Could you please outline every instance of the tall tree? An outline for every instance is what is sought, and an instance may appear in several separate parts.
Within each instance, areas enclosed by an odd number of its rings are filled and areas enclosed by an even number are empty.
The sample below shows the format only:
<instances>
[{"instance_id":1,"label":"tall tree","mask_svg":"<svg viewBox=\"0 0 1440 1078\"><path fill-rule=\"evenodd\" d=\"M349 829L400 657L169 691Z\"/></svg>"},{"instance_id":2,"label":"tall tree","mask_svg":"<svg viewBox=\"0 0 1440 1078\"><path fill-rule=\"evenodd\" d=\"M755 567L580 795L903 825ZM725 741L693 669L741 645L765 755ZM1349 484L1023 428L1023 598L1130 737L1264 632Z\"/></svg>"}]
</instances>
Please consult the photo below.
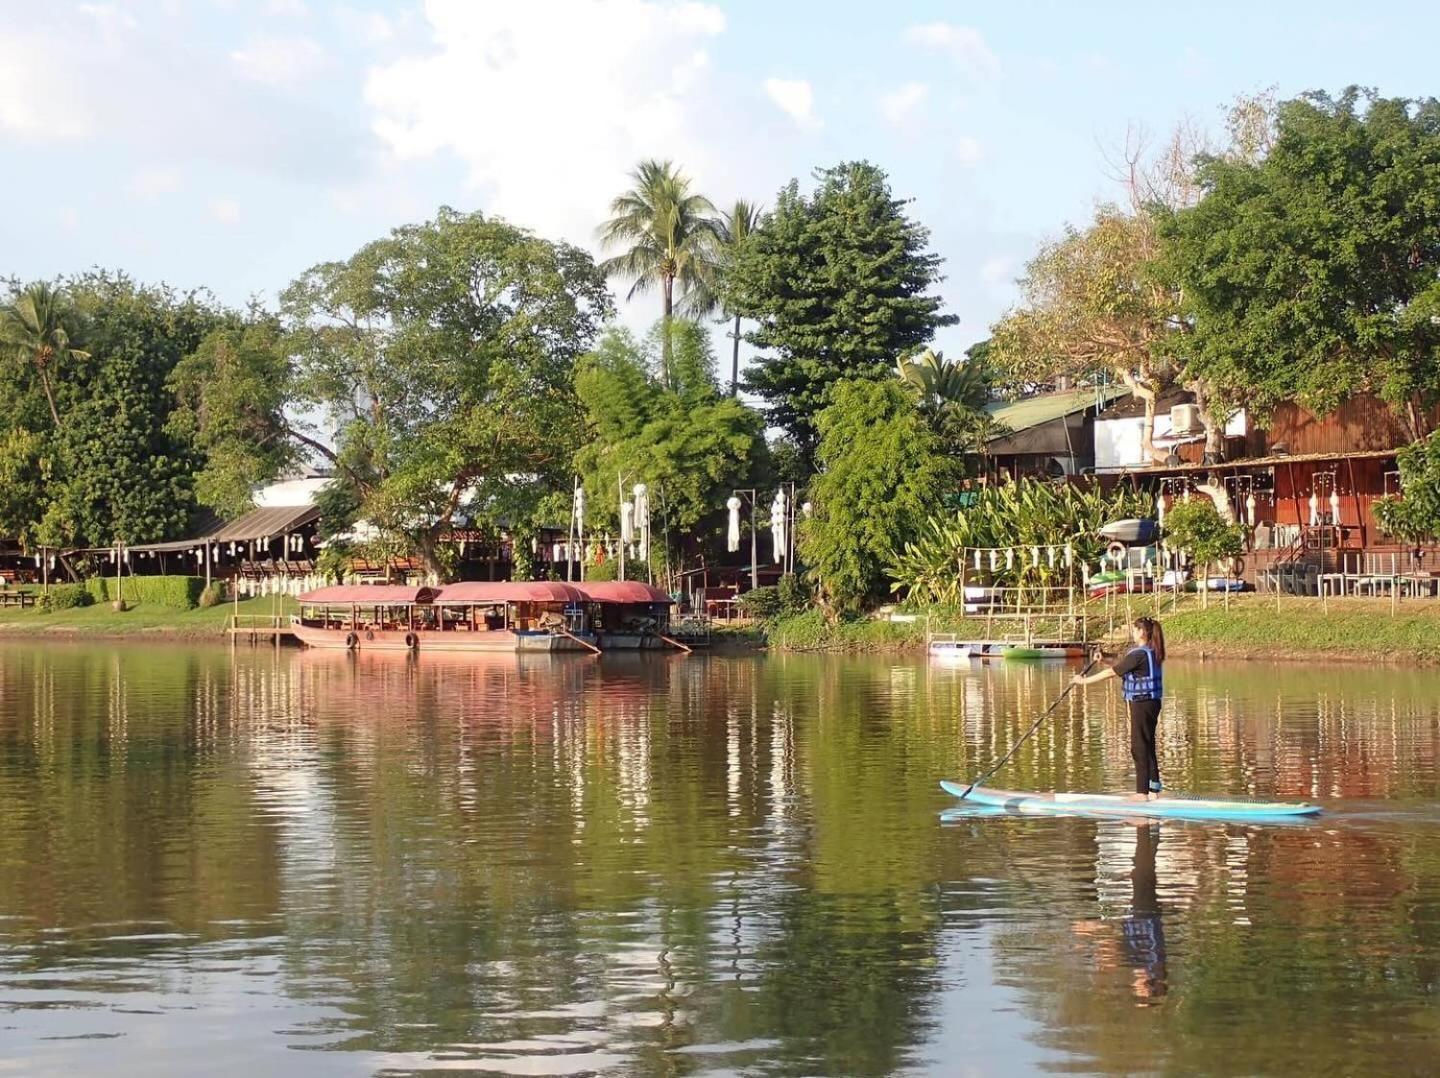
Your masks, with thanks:
<instances>
[{"instance_id":1,"label":"tall tree","mask_svg":"<svg viewBox=\"0 0 1440 1078\"><path fill-rule=\"evenodd\" d=\"M172 372L169 383L177 401L168 423L169 432L193 445L203 462L195 477L197 501L231 517L253 508L253 492L314 451L305 442L317 444L286 415L286 406L293 393L293 376L285 337L277 318L255 311L243 325L231 321L212 330Z\"/></svg>"},{"instance_id":2,"label":"tall tree","mask_svg":"<svg viewBox=\"0 0 1440 1078\"><path fill-rule=\"evenodd\" d=\"M765 459L764 418L751 407L721 394L708 359L708 334L697 324L677 318L671 327L691 327L690 337L675 342L676 366L683 374L677 384L669 385L652 375L653 359L625 330L607 330L596 350L581 361L576 374L577 393L585 409L588 435L576 456L576 467L586 485L592 522L618 522L616 480L622 474L651 486L653 511L667 513L669 525L682 535L694 533L701 542L718 537L724 499L734 487L751 484ZM697 352L681 364L680 358Z\"/></svg>"},{"instance_id":3,"label":"tall tree","mask_svg":"<svg viewBox=\"0 0 1440 1078\"><path fill-rule=\"evenodd\" d=\"M294 364L291 410L314 409L328 418L334 432L332 444L298 430L293 433L337 468L340 482L350 486L359 514L385 531L405 537L433 574L445 572L440 539L460 514L476 522L495 523L565 482L581 435L582 412L573 387L574 362L589 349L612 306L603 275L585 251L548 242L503 221L442 208L434 220L401 228L363 248L346 262L318 264L282 294L282 313L290 327L287 342Z\"/></svg>"},{"instance_id":4,"label":"tall tree","mask_svg":"<svg viewBox=\"0 0 1440 1078\"><path fill-rule=\"evenodd\" d=\"M955 316L942 314L943 300L930 291L940 282L940 257L928 250L929 231L906 215L906 200L893 197L883 170L865 162L851 162L816 172L817 188L807 196L794 181L779 193L774 209L747 243L727 280L735 310L759 323L746 339L765 352L750 369L746 385L769 404L771 422L789 432L811 467L818 438L816 415L828 405L830 387L843 378L886 378L899 358L928 343L937 328L957 322Z\"/></svg>"},{"instance_id":5,"label":"tall tree","mask_svg":"<svg viewBox=\"0 0 1440 1078\"><path fill-rule=\"evenodd\" d=\"M750 237L759 227L762 209L757 205L741 198L722 216L719 259L721 295L726 294L725 278L736 264ZM742 317L732 303L722 303L733 323L731 334L732 344L732 357L730 391L731 397L738 396L739 370L739 355Z\"/></svg>"},{"instance_id":6,"label":"tall tree","mask_svg":"<svg viewBox=\"0 0 1440 1078\"><path fill-rule=\"evenodd\" d=\"M79 319L66 292L43 282L27 285L0 310L0 349L12 363L34 371L43 389L54 426L58 430L62 424L56 401L54 383L59 366L72 360L88 360L91 354L75 346L79 328Z\"/></svg>"},{"instance_id":7,"label":"tall tree","mask_svg":"<svg viewBox=\"0 0 1440 1078\"><path fill-rule=\"evenodd\" d=\"M801 556L814 577L824 600L837 612L851 612L883 599L889 591L887 568L932 513L938 512L961 472L897 380L848 379L834 384L831 404L817 415L821 472L810 488L815 515L801 525Z\"/></svg>"},{"instance_id":8,"label":"tall tree","mask_svg":"<svg viewBox=\"0 0 1440 1078\"><path fill-rule=\"evenodd\" d=\"M1205 158L1199 170L1202 199L1168 219L1164 232L1169 246L1166 266L1184 295L1187 332L1178 344L1186 372L1205 379L1228 405L1245 405L1261 415L1280 401L1295 399L1316 412L1326 412L1352 393L1372 392L1388 402L1417 439L1427 432L1426 412L1440 390L1440 100L1387 99L1351 88L1336 99L1313 93L1279 105L1273 138L1266 135L1250 154Z\"/></svg>"},{"instance_id":9,"label":"tall tree","mask_svg":"<svg viewBox=\"0 0 1440 1078\"><path fill-rule=\"evenodd\" d=\"M692 190L690 179L670 161L644 160L631 172L632 187L611 202L611 217L599 228L603 247L621 250L600 265L605 274L630 279L629 299L658 287L662 297L662 320L668 324L678 305L690 313L703 313L714 305L713 280L721 228L711 200Z\"/></svg>"},{"instance_id":10,"label":"tall tree","mask_svg":"<svg viewBox=\"0 0 1440 1078\"><path fill-rule=\"evenodd\" d=\"M963 455L978 454L983 450L983 440L994 435L994 425L983 408L992 399L993 377L985 360L970 358L963 362L951 362L939 351L927 349L917 357L900 359L896 371L901 381L914 396L922 413L951 452Z\"/></svg>"},{"instance_id":11,"label":"tall tree","mask_svg":"<svg viewBox=\"0 0 1440 1078\"><path fill-rule=\"evenodd\" d=\"M1124 383L1145 405L1145 422L1141 432L1144 459L1152 460L1156 398L1174 376L1174 366L1165 348L1165 338L1175 331L1179 302L1175 291L1152 271L1160 249L1152 218L1145 211L1134 213L1106 204L1085 229L1068 228L1059 240L1046 244L1028 264L1021 282L1023 302L994 325L988 356L1013 382L1050 384L1061 378L1080 381L1104 377Z\"/></svg>"}]
</instances>

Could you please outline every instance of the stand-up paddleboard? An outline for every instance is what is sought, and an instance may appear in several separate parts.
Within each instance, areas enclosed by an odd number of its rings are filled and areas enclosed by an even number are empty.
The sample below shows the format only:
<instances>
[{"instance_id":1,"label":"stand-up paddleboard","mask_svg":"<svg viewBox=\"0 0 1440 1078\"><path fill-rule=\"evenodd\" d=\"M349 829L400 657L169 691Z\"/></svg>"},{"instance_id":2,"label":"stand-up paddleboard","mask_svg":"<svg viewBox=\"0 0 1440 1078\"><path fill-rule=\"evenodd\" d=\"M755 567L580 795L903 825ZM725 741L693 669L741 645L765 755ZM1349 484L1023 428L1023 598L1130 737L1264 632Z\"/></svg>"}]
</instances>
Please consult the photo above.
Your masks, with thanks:
<instances>
[{"instance_id":1,"label":"stand-up paddleboard","mask_svg":"<svg viewBox=\"0 0 1440 1078\"><path fill-rule=\"evenodd\" d=\"M1152 801L1131 801L1122 795L1079 793L1029 793L976 787L963 799L968 803L997 807L1020 813L1090 813L1112 815L1201 820L1240 820L1312 816L1321 812L1320 806L1303 803L1286 803L1165 797ZM966 784L942 780L940 784L945 791L957 797L965 796Z\"/></svg>"}]
</instances>

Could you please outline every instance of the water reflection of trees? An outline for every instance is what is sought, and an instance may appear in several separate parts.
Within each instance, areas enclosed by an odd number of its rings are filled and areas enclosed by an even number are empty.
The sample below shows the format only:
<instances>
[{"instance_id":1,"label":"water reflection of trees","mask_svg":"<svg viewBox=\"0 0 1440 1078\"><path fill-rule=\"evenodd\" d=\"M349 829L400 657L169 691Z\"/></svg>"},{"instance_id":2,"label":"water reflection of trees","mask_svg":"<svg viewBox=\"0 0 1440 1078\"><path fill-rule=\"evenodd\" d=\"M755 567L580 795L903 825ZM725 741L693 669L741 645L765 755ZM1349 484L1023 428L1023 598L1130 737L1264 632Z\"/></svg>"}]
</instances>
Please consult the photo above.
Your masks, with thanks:
<instances>
[{"instance_id":1,"label":"water reflection of trees","mask_svg":"<svg viewBox=\"0 0 1440 1078\"><path fill-rule=\"evenodd\" d=\"M937 828L937 777L973 775L1006 750L1062 685L1058 672L1009 666L987 672L868 660L485 657L444 658L257 651L159 653L91 648L41 658L32 650L1 655L0 801L23 807L0 838L0 908L48 926L146 919L209 935L280 931L286 992L340 1007L333 1043L352 1049L494 1058L546 1050L668 1074L715 1064L816 1072L887 1073L920 1059L941 1024L940 1000L966 972L945 969L946 936L1006 922L994 945L1002 977L1022 992L1052 1046L1119 1070L1147 1057L1203 1063L1237 997L1249 1003L1238 1023L1260 1035L1300 998L1315 1002L1314 1034L1340 993L1398 1010L1435 989L1437 857L1418 831L1167 829L1152 853L1167 956L1156 1018L1135 1017L1135 966L1125 960L1124 918L1135 918L1138 839L1114 845L1096 823L997 819ZM1216 678L1176 665L1161 764L1172 786L1266 796L1436 797L1437 705L1425 679L1352 680L1344 691L1263 671ZM1123 715L1113 695L1072 696L1004 774L1022 788L1123 788L1130 764ZM694 1045L731 1045L730 1054L679 1055ZM1266 1070L1259 1047L1239 1070Z\"/></svg>"}]
</instances>

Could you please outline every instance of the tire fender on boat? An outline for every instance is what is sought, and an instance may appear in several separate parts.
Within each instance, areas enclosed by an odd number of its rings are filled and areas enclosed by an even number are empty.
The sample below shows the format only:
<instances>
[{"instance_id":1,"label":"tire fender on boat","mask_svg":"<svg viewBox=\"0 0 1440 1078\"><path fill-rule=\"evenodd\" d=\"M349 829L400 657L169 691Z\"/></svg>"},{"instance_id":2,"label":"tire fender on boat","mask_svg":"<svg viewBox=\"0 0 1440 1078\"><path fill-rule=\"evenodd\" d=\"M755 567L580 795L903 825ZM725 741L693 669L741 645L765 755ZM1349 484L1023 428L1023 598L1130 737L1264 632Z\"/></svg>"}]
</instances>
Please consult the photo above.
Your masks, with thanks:
<instances>
[{"instance_id":1,"label":"tire fender on boat","mask_svg":"<svg viewBox=\"0 0 1440 1078\"><path fill-rule=\"evenodd\" d=\"M404 641L407 647L413 650L418 648L419 640L417 634L411 632L406 634Z\"/></svg>"},{"instance_id":2,"label":"tire fender on boat","mask_svg":"<svg viewBox=\"0 0 1440 1078\"><path fill-rule=\"evenodd\" d=\"M357 648L359 643L359 636L353 631L348 633L345 639L347 649L353 650Z\"/></svg>"}]
</instances>

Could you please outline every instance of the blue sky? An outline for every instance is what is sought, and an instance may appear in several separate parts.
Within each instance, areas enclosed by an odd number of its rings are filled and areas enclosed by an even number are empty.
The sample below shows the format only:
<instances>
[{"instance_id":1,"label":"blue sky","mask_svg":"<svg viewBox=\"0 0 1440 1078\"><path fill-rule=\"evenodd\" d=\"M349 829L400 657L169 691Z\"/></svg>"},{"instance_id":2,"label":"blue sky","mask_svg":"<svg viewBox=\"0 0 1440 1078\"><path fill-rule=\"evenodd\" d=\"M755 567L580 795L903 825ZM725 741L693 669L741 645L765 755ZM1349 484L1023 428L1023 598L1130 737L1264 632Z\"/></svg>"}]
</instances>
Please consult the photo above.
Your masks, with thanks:
<instances>
[{"instance_id":1,"label":"blue sky","mask_svg":"<svg viewBox=\"0 0 1440 1078\"><path fill-rule=\"evenodd\" d=\"M593 230L629 165L643 156L674 157L719 204L741 195L767 203L790 177L858 156L882 164L946 258L945 300L962 321L938 342L954 351L978 339L1015 298L1013 279L1037 244L1115 193L1104 160L1134 126L1162 137L1183 118L1214 129L1233 96L1273 86L1281 96L1360 83L1397 96L1431 94L1440 4L1396 3L1374 10L1327 2L1190 5L749 0L673 3L650 0L346 0L114 0L103 2L0 0L0 162L11 204L0 220L0 272L33 279L100 265L184 287L207 286L227 302L268 299L310 264L344 257L397 224L426 218L441 204L502 214L545 235L593 247ZM651 317L648 302L624 313L635 324Z\"/></svg>"}]
</instances>

